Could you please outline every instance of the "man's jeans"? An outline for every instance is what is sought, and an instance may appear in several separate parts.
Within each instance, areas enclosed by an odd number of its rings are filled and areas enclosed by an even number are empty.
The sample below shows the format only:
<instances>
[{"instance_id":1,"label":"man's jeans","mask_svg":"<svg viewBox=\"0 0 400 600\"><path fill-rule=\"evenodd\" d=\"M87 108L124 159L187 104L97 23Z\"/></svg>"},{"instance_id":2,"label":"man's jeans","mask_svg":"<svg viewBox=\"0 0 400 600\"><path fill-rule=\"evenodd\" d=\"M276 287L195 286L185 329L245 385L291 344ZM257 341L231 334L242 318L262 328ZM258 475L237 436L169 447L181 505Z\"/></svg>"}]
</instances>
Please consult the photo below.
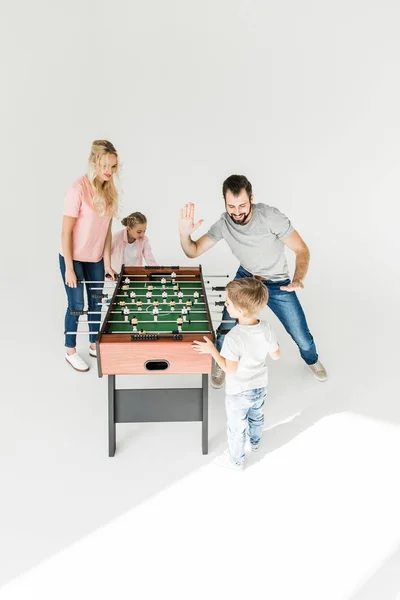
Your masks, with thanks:
<instances>
[{"instance_id":1,"label":"man's jeans","mask_svg":"<svg viewBox=\"0 0 400 600\"><path fill-rule=\"evenodd\" d=\"M249 390L235 395L226 395L225 401L227 416L227 430L229 454L230 460L236 464L243 465L245 456L245 440L247 428L251 445L257 445L260 441L262 434L264 423L264 418L263 409L266 396L266 387Z\"/></svg>"},{"instance_id":2,"label":"man's jeans","mask_svg":"<svg viewBox=\"0 0 400 600\"><path fill-rule=\"evenodd\" d=\"M289 292L280 290L280 286L285 286L290 283L290 279L274 282L268 280L261 282L266 285L269 295L267 306L270 308L281 322L298 347L302 358L309 365L315 364L318 360L318 356L313 338L308 328L305 316L302 308L295 292ZM222 323L217 331L216 347L220 351L222 347L224 334L218 333L222 331L226 334L236 324L236 320L231 319L225 306L222 317L223 322L229 319L230 323ZM249 277L253 276L240 266L235 276L235 279Z\"/></svg>"},{"instance_id":3,"label":"man's jeans","mask_svg":"<svg viewBox=\"0 0 400 600\"><path fill-rule=\"evenodd\" d=\"M77 283L77 287L73 288L65 284L65 274L66 270L64 257L59 254L59 261L60 269L68 300L68 306L65 317L65 331L72 332L76 332L78 328L78 324L79 316L72 316L71 311L79 311L84 309L84 285L81 283ZM73 261L73 266L78 282L83 280L90 281L104 281L104 263L103 259L96 263L90 262ZM90 284L85 283L88 301L88 311L101 311L101 298L103 289L103 285ZM100 315L88 314L89 329L90 333L89 338L90 343L95 342L97 334L99 330L99 325L90 323L93 321L100 321ZM65 346L73 349L76 345L76 334L67 334L65 337Z\"/></svg>"}]
</instances>

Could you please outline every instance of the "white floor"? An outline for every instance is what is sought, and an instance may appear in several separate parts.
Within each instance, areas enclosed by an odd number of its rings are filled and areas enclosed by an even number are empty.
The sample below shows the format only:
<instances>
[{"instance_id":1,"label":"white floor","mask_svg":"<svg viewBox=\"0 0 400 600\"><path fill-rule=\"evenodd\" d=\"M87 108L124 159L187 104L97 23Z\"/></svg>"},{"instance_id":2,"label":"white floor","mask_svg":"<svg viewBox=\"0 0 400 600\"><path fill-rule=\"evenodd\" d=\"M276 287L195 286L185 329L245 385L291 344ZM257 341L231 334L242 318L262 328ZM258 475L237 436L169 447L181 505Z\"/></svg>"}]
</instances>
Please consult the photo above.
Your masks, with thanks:
<instances>
[{"instance_id":1,"label":"white floor","mask_svg":"<svg viewBox=\"0 0 400 600\"><path fill-rule=\"evenodd\" d=\"M111 460L107 454L107 379L98 379L93 358L91 372L78 375L64 361L55 332L38 339L39 324L32 323L32 340L22 347L16 339L3 381L8 401L1 404L1 446L0 577L2 599L45 599L96 598L114 595L125 598L242 598L244 593L274 600L391 600L400 598L400 489L398 483L400 447L400 405L398 389L398 350L392 328L399 324L389 307L376 318L376 298L358 303L353 293L353 314L343 327L347 298L322 307L324 312L308 314L321 357L330 374L329 382L317 383L299 358L295 346L278 327L283 359L270 365L270 383L264 439L258 453L249 455L244 473L227 472L213 465L212 460L225 446L225 421L222 390L210 390L210 455L201 455L201 432L199 423L117 425L117 455ZM60 307L46 308L48 331L55 331ZM161 385L183 385L183 379L150 377L146 383ZM190 384L197 384L197 377L186 377Z\"/></svg>"}]
</instances>

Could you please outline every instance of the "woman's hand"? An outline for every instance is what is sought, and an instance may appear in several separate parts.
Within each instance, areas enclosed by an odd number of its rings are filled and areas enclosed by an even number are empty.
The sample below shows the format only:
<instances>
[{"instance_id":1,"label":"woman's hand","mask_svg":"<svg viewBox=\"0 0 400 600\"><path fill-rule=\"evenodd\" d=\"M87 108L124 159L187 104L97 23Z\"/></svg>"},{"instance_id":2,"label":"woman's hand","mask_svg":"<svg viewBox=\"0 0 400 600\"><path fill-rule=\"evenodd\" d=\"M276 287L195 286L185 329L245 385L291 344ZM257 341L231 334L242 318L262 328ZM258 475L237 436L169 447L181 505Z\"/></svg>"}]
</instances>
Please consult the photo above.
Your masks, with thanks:
<instances>
[{"instance_id":1,"label":"woman's hand","mask_svg":"<svg viewBox=\"0 0 400 600\"><path fill-rule=\"evenodd\" d=\"M114 281L118 275L112 268L111 266L107 266L109 267L105 267L105 277L110 279Z\"/></svg>"},{"instance_id":2,"label":"woman's hand","mask_svg":"<svg viewBox=\"0 0 400 600\"><path fill-rule=\"evenodd\" d=\"M69 269L67 267L65 274L65 281L66 285L72 288L76 288L77 286L77 278L75 272L73 268Z\"/></svg>"}]
</instances>

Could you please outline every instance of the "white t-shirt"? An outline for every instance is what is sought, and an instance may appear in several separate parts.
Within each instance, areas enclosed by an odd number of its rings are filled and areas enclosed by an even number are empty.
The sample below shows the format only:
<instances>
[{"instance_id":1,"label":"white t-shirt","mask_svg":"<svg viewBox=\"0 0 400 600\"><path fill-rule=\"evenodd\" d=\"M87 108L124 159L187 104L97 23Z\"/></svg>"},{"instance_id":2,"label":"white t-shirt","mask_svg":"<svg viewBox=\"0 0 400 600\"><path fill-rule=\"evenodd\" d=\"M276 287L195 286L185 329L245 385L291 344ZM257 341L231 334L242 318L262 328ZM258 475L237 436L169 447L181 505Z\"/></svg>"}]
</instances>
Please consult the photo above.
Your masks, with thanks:
<instances>
[{"instance_id":1,"label":"white t-shirt","mask_svg":"<svg viewBox=\"0 0 400 600\"><path fill-rule=\"evenodd\" d=\"M138 255L136 242L132 242L134 243L127 243L125 247L124 254L124 264L127 266L133 266L137 265L137 261Z\"/></svg>"},{"instance_id":2,"label":"white t-shirt","mask_svg":"<svg viewBox=\"0 0 400 600\"><path fill-rule=\"evenodd\" d=\"M255 325L236 325L225 335L220 355L229 360L239 362L236 373L226 373L226 393L230 395L238 394L245 391L267 386L268 380L267 355L271 352L277 351L279 348L275 335L270 326L266 321L260 321Z\"/></svg>"}]
</instances>

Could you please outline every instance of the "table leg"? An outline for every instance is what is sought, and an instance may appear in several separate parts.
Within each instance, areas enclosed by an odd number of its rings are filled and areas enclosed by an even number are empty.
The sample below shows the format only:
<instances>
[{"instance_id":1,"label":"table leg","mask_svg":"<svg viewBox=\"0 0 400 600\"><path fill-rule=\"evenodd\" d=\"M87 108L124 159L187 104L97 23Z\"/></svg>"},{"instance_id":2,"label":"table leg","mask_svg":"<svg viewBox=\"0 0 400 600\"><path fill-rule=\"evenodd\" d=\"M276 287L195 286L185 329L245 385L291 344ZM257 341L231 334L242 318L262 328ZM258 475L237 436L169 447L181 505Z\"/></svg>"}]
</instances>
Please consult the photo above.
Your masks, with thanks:
<instances>
[{"instance_id":1,"label":"table leg","mask_svg":"<svg viewBox=\"0 0 400 600\"><path fill-rule=\"evenodd\" d=\"M115 375L108 375L108 422L109 444L109 457L113 457L115 455L116 445L116 434L115 411Z\"/></svg>"},{"instance_id":2,"label":"table leg","mask_svg":"<svg viewBox=\"0 0 400 600\"><path fill-rule=\"evenodd\" d=\"M208 454L208 374L202 374L202 454Z\"/></svg>"}]
</instances>

